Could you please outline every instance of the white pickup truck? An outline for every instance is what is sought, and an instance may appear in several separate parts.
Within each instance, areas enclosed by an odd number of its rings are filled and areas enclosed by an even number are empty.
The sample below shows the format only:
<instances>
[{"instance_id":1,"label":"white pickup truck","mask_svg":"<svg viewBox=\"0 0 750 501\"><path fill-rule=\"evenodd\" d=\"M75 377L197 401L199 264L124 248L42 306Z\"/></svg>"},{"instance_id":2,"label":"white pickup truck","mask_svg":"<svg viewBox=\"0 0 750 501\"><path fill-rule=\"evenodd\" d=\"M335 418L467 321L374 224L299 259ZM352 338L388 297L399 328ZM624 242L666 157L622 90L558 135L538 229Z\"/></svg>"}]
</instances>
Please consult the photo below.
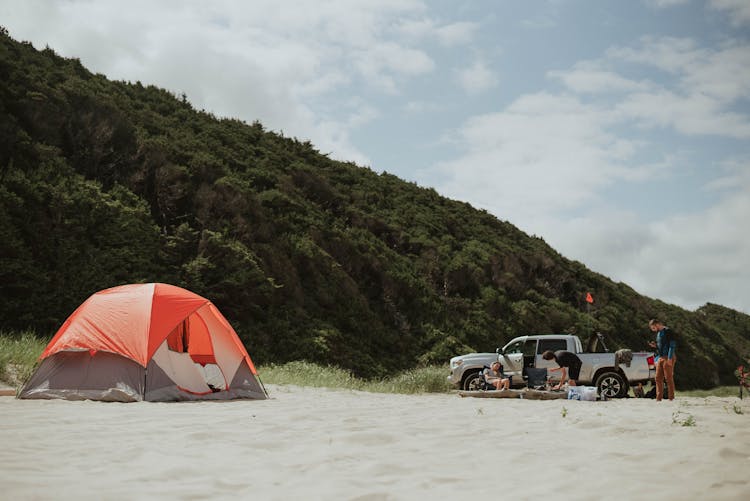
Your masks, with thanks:
<instances>
[{"instance_id":1,"label":"white pickup truck","mask_svg":"<svg viewBox=\"0 0 750 501\"><path fill-rule=\"evenodd\" d=\"M579 385L597 386L598 394L607 398L621 398L626 396L631 385L653 381L655 376L654 354L649 352L632 352L628 350L619 350L615 353L607 352L601 334L596 334L589 343L588 352L584 352L580 339L573 335L539 335L523 336L515 338L494 353L474 353L453 357L450 361L450 374L447 379L455 386L464 390L474 390L479 389L481 382L480 378L482 370L498 359L504 367L505 375L513 376L512 386L526 386L526 368L556 368L555 360L549 361L542 359L543 352L547 350L565 350L575 353L582 361L580 375L577 381ZM606 352L593 352L598 342L602 344ZM560 374L553 371L550 375Z\"/></svg>"}]
</instances>

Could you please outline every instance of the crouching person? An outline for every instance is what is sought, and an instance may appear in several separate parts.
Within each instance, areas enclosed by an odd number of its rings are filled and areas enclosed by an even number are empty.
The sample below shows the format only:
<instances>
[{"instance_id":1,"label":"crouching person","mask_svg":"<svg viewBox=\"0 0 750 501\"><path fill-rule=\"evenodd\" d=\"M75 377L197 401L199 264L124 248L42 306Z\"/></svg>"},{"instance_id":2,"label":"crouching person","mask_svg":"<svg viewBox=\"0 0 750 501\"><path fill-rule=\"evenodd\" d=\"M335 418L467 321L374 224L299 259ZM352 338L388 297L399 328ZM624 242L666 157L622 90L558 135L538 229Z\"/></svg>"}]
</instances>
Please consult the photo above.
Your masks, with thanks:
<instances>
[{"instance_id":1,"label":"crouching person","mask_svg":"<svg viewBox=\"0 0 750 501\"><path fill-rule=\"evenodd\" d=\"M576 386L576 381L579 377L582 364L581 359L571 352L563 350L555 351L547 350L542 354L542 358L546 360L555 360L559 367L548 369L551 371L561 371L561 377L559 383L551 389L561 389L562 385L567 382L569 386Z\"/></svg>"}]
</instances>

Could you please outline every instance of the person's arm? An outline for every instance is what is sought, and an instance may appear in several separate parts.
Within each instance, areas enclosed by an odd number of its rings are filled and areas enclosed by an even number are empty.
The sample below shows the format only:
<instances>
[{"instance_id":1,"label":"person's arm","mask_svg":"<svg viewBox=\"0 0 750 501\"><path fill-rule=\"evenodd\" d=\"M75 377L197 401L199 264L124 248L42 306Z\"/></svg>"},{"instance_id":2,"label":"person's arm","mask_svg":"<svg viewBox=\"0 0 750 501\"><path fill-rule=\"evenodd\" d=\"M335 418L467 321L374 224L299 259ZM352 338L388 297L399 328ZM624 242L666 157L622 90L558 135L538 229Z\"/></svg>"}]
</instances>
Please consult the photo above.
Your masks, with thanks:
<instances>
[{"instance_id":1,"label":"person's arm","mask_svg":"<svg viewBox=\"0 0 750 501\"><path fill-rule=\"evenodd\" d=\"M676 346L676 342L675 340L671 340L669 344L668 351L668 356L667 354L668 361L672 361L674 357Z\"/></svg>"},{"instance_id":2,"label":"person's arm","mask_svg":"<svg viewBox=\"0 0 750 501\"><path fill-rule=\"evenodd\" d=\"M560 374L560 382L553 386L553 389L558 390L566 383L567 383L566 376L568 375L568 371L563 367L559 367L558 370L562 371L562 374Z\"/></svg>"}]
</instances>

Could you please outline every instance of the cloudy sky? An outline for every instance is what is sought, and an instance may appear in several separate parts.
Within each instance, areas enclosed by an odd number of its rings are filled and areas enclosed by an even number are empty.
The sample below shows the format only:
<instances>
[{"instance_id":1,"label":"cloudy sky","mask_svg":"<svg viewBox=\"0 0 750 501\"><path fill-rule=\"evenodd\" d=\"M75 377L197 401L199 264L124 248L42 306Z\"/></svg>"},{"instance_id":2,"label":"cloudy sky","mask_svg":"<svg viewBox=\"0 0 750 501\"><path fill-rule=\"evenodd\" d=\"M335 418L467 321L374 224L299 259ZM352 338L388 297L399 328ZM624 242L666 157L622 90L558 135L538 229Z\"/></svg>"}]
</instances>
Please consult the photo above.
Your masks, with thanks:
<instances>
[{"instance_id":1,"label":"cloudy sky","mask_svg":"<svg viewBox=\"0 0 750 501\"><path fill-rule=\"evenodd\" d=\"M65 57L77 57L90 69L114 79L152 84L186 95L196 108L263 125L312 143L332 157L387 172L484 209L545 240L564 255L650 296L693 309L710 301L750 312L750 0L635 0L459 1L455 0L165 1L0 1L0 22L15 39L31 41L38 49L48 45Z\"/></svg>"}]
</instances>

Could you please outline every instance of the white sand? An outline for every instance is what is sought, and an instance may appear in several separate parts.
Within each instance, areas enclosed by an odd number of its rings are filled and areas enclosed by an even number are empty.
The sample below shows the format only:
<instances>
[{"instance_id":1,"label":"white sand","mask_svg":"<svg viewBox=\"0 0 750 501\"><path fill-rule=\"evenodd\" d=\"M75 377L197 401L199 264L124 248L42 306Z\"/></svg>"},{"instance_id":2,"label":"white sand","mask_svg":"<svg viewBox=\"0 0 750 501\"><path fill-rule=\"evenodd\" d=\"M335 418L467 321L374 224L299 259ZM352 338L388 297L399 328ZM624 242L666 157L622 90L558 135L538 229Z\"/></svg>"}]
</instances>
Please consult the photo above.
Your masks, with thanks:
<instances>
[{"instance_id":1,"label":"white sand","mask_svg":"<svg viewBox=\"0 0 750 501\"><path fill-rule=\"evenodd\" d=\"M502 500L539 499L614 500L750 499L750 401L733 398L679 398L674 402L633 399L606 402L542 401L461 398L455 395L404 396L305 388L268 386L272 400L167 404L153 403L117 404L57 401L23 401L0 396L0 499L424 499L479 499L479 495ZM695 426L682 426L672 421L687 422L692 415Z\"/></svg>"}]
</instances>

